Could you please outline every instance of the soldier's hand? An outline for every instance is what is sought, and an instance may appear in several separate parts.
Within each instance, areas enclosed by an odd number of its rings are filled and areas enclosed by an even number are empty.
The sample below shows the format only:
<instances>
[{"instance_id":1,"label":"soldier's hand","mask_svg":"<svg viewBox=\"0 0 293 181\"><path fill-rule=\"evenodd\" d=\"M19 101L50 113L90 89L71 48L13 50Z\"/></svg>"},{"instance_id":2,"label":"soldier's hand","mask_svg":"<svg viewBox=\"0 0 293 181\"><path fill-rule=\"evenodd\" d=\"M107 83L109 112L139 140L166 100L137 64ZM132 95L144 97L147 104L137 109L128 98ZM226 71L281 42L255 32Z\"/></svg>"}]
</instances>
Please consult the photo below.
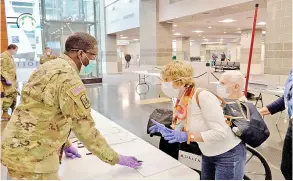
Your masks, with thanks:
<instances>
[{"instance_id":1,"label":"soldier's hand","mask_svg":"<svg viewBox=\"0 0 293 181\"><path fill-rule=\"evenodd\" d=\"M78 158L82 157L81 156L78 152L77 148L75 148L75 147L71 145L71 146L68 147L64 149L65 154L67 158L69 158L73 159L77 157Z\"/></svg>"},{"instance_id":2,"label":"soldier's hand","mask_svg":"<svg viewBox=\"0 0 293 181\"><path fill-rule=\"evenodd\" d=\"M11 86L12 84L13 83L9 80L6 80L5 83L6 86Z\"/></svg>"}]
</instances>

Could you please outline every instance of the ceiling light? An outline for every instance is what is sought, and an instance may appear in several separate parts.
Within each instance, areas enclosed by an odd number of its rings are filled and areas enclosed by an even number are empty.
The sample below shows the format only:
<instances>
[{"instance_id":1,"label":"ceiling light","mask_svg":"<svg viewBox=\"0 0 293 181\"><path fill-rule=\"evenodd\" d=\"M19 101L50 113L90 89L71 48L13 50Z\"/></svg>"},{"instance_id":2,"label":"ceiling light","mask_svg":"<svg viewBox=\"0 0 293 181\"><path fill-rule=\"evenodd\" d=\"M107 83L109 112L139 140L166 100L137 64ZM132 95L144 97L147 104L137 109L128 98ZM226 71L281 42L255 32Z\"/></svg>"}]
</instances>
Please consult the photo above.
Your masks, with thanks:
<instances>
[{"instance_id":1,"label":"ceiling light","mask_svg":"<svg viewBox=\"0 0 293 181\"><path fill-rule=\"evenodd\" d=\"M172 35L179 36L183 34L180 33L175 33Z\"/></svg>"},{"instance_id":2,"label":"ceiling light","mask_svg":"<svg viewBox=\"0 0 293 181\"><path fill-rule=\"evenodd\" d=\"M229 23L237 21L238 20L228 19L224 19L226 20L219 21L217 22L225 23Z\"/></svg>"},{"instance_id":3,"label":"ceiling light","mask_svg":"<svg viewBox=\"0 0 293 181\"><path fill-rule=\"evenodd\" d=\"M119 38L125 39L129 38L127 37L121 37Z\"/></svg>"},{"instance_id":4,"label":"ceiling light","mask_svg":"<svg viewBox=\"0 0 293 181\"><path fill-rule=\"evenodd\" d=\"M256 25L266 25L266 22L260 22Z\"/></svg>"},{"instance_id":5,"label":"ceiling light","mask_svg":"<svg viewBox=\"0 0 293 181\"><path fill-rule=\"evenodd\" d=\"M223 41L225 39L220 39L220 41Z\"/></svg>"},{"instance_id":6,"label":"ceiling light","mask_svg":"<svg viewBox=\"0 0 293 181\"><path fill-rule=\"evenodd\" d=\"M192 32L198 33L201 33L205 31L198 30L196 30Z\"/></svg>"},{"instance_id":7,"label":"ceiling light","mask_svg":"<svg viewBox=\"0 0 293 181\"><path fill-rule=\"evenodd\" d=\"M210 29L213 27L208 27Z\"/></svg>"},{"instance_id":8,"label":"ceiling light","mask_svg":"<svg viewBox=\"0 0 293 181\"><path fill-rule=\"evenodd\" d=\"M195 40L190 40L192 42Z\"/></svg>"},{"instance_id":9,"label":"ceiling light","mask_svg":"<svg viewBox=\"0 0 293 181\"><path fill-rule=\"evenodd\" d=\"M228 32L223 32L226 34Z\"/></svg>"},{"instance_id":10,"label":"ceiling light","mask_svg":"<svg viewBox=\"0 0 293 181\"><path fill-rule=\"evenodd\" d=\"M204 36L203 38L205 38Z\"/></svg>"},{"instance_id":11,"label":"ceiling light","mask_svg":"<svg viewBox=\"0 0 293 181\"><path fill-rule=\"evenodd\" d=\"M210 41L208 39L204 39L204 41Z\"/></svg>"},{"instance_id":12,"label":"ceiling light","mask_svg":"<svg viewBox=\"0 0 293 181\"><path fill-rule=\"evenodd\" d=\"M262 31L262 34L266 34L266 31Z\"/></svg>"},{"instance_id":13,"label":"ceiling light","mask_svg":"<svg viewBox=\"0 0 293 181\"><path fill-rule=\"evenodd\" d=\"M120 35L121 38L123 35Z\"/></svg>"},{"instance_id":14,"label":"ceiling light","mask_svg":"<svg viewBox=\"0 0 293 181\"><path fill-rule=\"evenodd\" d=\"M133 41L138 41L140 39L133 39Z\"/></svg>"},{"instance_id":15,"label":"ceiling light","mask_svg":"<svg viewBox=\"0 0 293 181\"><path fill-rule=\"evenodd\" d=\"M176 23L175 25L174 23L173 27L177 27Z\"/></svg>"}]
</instances>

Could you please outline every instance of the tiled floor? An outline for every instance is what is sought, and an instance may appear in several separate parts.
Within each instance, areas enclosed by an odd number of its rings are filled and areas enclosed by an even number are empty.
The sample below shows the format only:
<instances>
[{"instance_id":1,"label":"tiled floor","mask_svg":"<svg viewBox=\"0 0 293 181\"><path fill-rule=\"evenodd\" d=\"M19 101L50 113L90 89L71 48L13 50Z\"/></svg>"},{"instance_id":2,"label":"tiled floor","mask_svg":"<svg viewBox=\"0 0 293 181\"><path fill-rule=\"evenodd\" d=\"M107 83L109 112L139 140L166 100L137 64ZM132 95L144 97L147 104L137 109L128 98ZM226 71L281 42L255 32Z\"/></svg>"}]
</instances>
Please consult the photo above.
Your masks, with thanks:
<instances>
[{"instance_id":1,"label":"tiled floor","mask_svg":"<svg viewBox=\"0 0 293 181\"><path fill-rule=\"evenodd\" d=\"M92 108L131 132L152 144L158 147L159 139L155 137L150 138L146 133L146 128L149 116L155 108L171 108L172 106L171 101L159 99L157 99L160 93L160 86L154 84L156 78L149 77L147 80L149 83L149 89L147 92L147 86L143 85L136 88L138 81L138 75L128 72L124 73L104 76L103 80L104 84L92 85L87 85L87 92L92 105ZM278 114L276 115L267 117L266 120L271 132L271 135L264 145L258 148L258 149L268 161L272 171L273 179L284 179L279 169L280 165L282 144L283 144L275 124ZM256 161L254 161L246 167L248 171L255 171L261 169L261 165ZM202 77L196 80L197 85L204 86L208 85L207 82L207 77ZM265 105L276 99L276 97L272 95L264 95L264 103ZM282 120L279 124L279 128L282 132L286 132L287 124ZM254 179L258 179L260 177L253 177ZM2 122L1 129L4 125ZM281 132L281 136L285 135ZM215 81L214 79L209 81Z\"/></svg>"}]
</instances>

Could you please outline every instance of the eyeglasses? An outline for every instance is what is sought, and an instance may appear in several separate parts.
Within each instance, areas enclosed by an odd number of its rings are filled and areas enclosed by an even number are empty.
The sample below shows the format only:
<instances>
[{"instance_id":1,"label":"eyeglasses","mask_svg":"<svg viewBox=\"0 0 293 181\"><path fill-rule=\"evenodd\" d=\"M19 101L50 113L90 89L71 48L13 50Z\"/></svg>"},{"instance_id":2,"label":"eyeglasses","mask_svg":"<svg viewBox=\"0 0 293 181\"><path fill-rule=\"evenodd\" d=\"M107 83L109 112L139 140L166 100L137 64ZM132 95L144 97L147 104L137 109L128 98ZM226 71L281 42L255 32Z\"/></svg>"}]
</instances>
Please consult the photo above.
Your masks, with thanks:
<instances>
[{"instance_id":1,"label":"eyeglasses","mask_svg":"<svg viewBox=\"0 0 293 181\"><path fill-rule=\"evenodd\" d=\"M90 53L89 54L96 57L97 55L97 54L89 52L90 51L87 51L79 49L72 49L69 51L80 51L80 50L86 53Z\"/></svg>"}]
</instances>

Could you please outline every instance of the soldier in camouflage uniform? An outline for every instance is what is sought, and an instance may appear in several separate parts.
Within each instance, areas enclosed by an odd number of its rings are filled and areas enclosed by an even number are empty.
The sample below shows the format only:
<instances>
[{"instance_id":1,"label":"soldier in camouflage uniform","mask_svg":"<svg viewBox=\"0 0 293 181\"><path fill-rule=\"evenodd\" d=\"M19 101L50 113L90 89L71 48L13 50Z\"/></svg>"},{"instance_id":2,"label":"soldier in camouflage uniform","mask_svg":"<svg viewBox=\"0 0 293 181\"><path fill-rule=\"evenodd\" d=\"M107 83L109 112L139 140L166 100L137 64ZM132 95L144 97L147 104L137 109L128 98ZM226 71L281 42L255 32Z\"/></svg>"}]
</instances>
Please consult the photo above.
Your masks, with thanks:
<instances>
[{"instance_id":1,"label":"soldier in camouflage uniform","mask_svg":"<svg viewBox=\"0 0 293 181\"><path fill-rule=\"evenodd\" d=\"M4 95L2 107L3 114L2 115L2 120L8 120L10 119L10 115L8 113L9 108L15 109L14 108L14 107L16 103L17 93L16 89L17 85L16 74L16 66L14 60L12 56L13 55L17 53L18 48L15 44L10 44L5 52L2 53L0 58L1 60L1 78L3 78L5 82L10 82L8 83L12 85L3 85L4 93Z\"/></svg>"},{"instance_id":2,"label":"soldier in camouflage uniform","mask_svg":"<svg viewBox=\"0 0 293 181\"><path fill-rule=\"evenodd\" d=\"M51 49L48 47L46 47L45 49L45 53L42 57L41 55L40 62L40 64L44 64L45 62L58 58L54 55L51 55Z\"/></svg>"},{"instance_id":3,"label":"soldier in camouflage uniform","mask_svg":"<svg viewBox=\"0 0 293 181\"><path fill-rule=\"evenodd\" d=\"M56 59L49 61L34 72L25 86L22 91L20 103L14 111L10 121L4 131L2 145L2 163L7 167L11 178L16 179L58 179L59 154L70 133L71 129L77 138L84 144L87 149L97 156L103 161L112 165L119 164L134 168L138 167L142 164L134 157L130 157L117 154L107 143L101 134L95 127L95 123L91 115L91 106L86 94L86 89L78 75L82 65L87 66L90 60L94 60L98 54L97 42L94 37L86 33L75 33L68 38L65 44L66 52Z\"/></svg>"}]
</instances>

